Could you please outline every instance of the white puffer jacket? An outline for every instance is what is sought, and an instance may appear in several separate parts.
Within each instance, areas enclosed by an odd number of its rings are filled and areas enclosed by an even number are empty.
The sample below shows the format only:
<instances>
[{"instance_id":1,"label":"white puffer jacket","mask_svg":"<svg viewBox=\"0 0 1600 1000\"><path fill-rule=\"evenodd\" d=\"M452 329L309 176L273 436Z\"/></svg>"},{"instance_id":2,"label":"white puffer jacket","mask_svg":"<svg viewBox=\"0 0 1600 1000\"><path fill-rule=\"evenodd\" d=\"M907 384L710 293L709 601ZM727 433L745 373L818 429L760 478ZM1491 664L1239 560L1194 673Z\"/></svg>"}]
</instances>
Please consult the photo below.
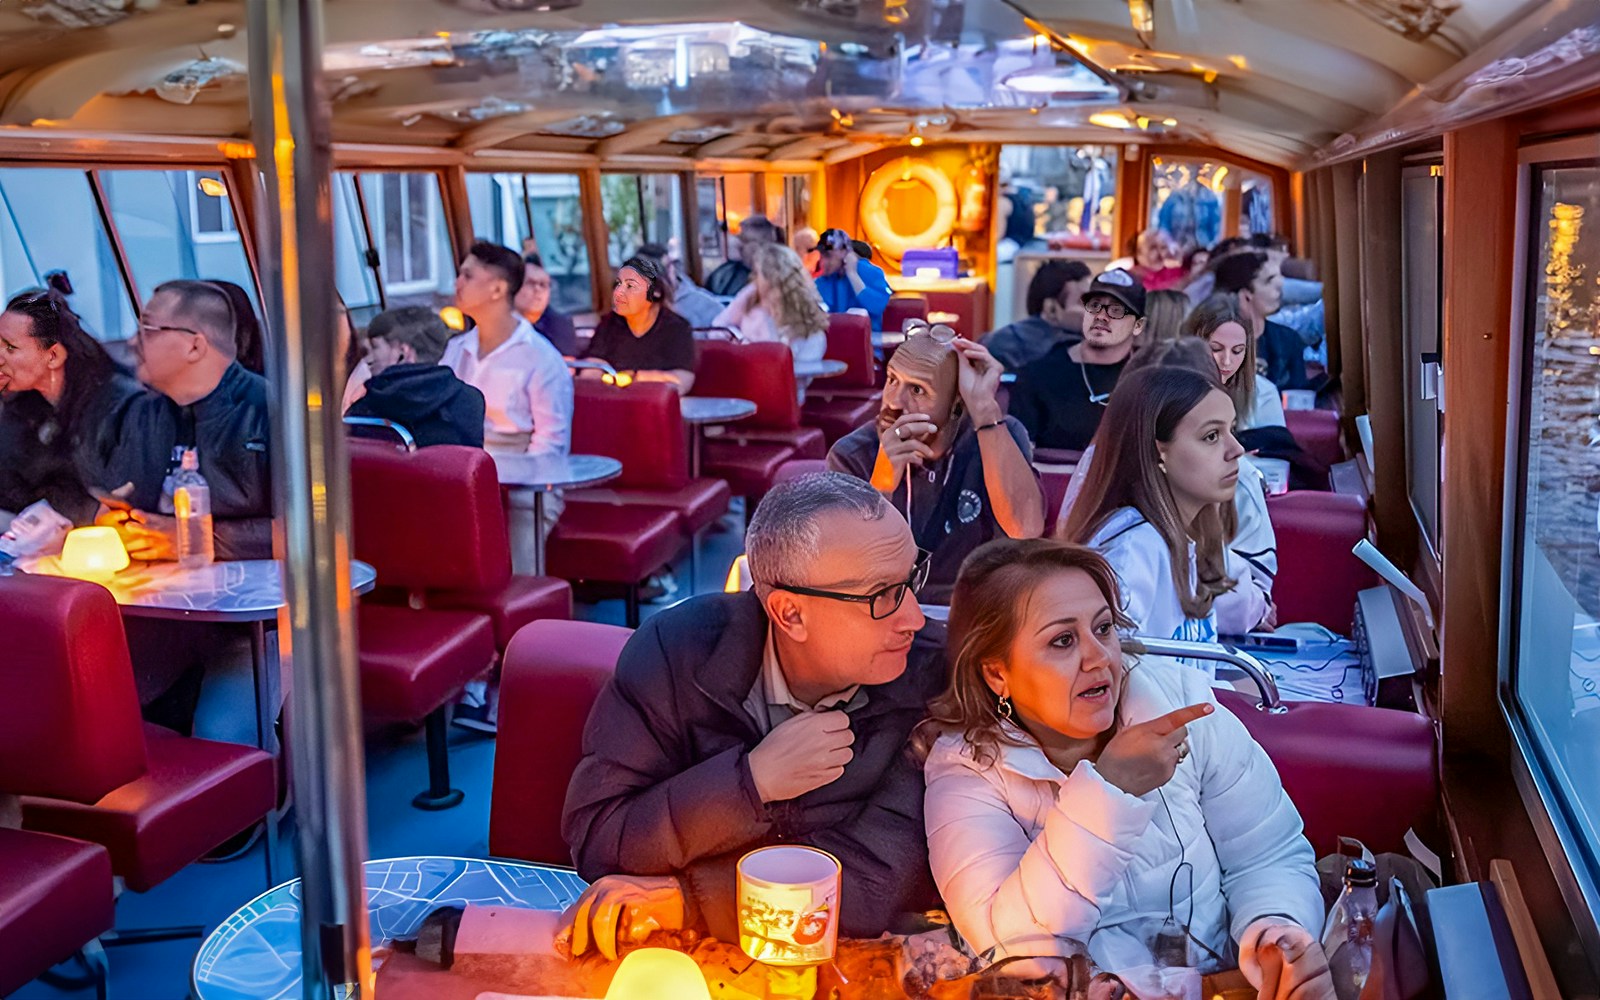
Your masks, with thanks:
<instances>
[{"instance_id":1,"label":"white puffer jacket","mask_svg":"<svg viewBox=\"0 0 1600 1000\"><path fill-rule=\"evenodd\" d=\"M960 734L946 734L936 742L926 763L925 817L932 871L952 919L975 952L1035 956L1063 954L1061 938L1087 942L1092 959L1103 969L1120 970L1151 962L1145 941L1168 914L1169 890L1181 861L1193 865L1191 934L1230 962L1240 935L1258 917L1281 914L1320 936L1324 914L1313 852L1270 760L1236 717L1222 707L1187 728L1191 753L1164 788L1134 798L1102 779L1091 762L1081 762L1065 777L1035 744L1003 747L988 767L977 762ZM1160 658L1146 656L1131 670L1118 712L1126 725L1144 722L1187 705L1214 700L1204 674ZM1174 894L1177 919L1184 922L1191 907L1188 877L1178 877Z\"/></svg>"}]
</instances>

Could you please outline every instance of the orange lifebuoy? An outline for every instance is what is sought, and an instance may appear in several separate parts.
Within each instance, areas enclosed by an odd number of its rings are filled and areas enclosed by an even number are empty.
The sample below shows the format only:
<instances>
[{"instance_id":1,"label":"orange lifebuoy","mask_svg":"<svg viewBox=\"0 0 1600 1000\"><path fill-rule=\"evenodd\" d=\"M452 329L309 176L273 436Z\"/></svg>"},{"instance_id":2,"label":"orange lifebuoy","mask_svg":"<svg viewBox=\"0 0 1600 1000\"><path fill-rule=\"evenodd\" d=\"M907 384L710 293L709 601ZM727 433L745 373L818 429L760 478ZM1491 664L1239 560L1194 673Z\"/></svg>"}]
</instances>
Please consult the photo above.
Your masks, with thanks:
<instances>
[{"instance_id":1,"label":"orange lifebuoy","mask_svg":"<svg viewBox=\"0 0 1600 1000\"><path fill-rule=\"evenodd\" d=\"M958 200L954 185L944 173L925 161L906 158L881 165L868 179L861 193L861 218L865 232L870 242L891 258L903 258L908 249L938 247L949 240L958 216ZM914 180L926 185L935 196L936 208L934 221L922 231L914 234L902 234L894 229L888 217L888 190L893 183Z\"/></svg>"}]
</instances>

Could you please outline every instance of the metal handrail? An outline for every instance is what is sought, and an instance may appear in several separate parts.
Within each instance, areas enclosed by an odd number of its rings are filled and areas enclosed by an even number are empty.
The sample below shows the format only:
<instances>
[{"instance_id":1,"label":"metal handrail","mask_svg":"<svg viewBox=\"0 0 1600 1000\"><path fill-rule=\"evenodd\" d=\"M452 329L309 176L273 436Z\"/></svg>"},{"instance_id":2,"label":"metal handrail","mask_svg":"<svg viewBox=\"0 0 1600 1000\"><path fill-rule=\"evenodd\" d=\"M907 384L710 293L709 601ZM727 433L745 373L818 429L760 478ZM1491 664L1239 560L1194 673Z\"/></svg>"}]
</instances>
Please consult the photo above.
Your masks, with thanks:
<instances>
[{"instance_id":1,"label":"metal handrail","mask_svg":"<svg viewBox=\"0 0 1600 1000\"><path fill-rule=\"evenodd\" d=\"M1249 675L1258 688L1262 699L1255 708L1272 714L1282 714L1288 711L1281 698L1275 680L1260 661L1251 655L1233 646L1137 635L1131 638L1141 645L1146 652L1157 655L1218 661L1232 665Z\"/></svg>"},{"instance_id":2,"label":"metal handrail","mask_svg":"<svg viewBox=\"0 0 1600 1000\"><path fill-rule=\"evenodd\" d=\"M365 416L354 416L346 415L342 421L348 426L374 427L386 429L398 436L404 449L409 452L414 452L418 449L413 434L404 426L396 422L381 418Z\"/></svg>"},{"instance_id":3,"label":"metal handrail","mask_svg":"<svg viewBox=\"0 0 1600 1000\"><path fill-rule=\"evenodd\" d=\"M568 368L575 371L582 370L596 370L614 376L618 373L615 368L603 360L595 359L573 359L569 358L564 360Z\"/></svg>"},{"instance_id":4,"label":"metal handrail","mask_svg":"<svg viewBox=\"0 0 1600 1000\"><path fill-rule=\"evenodd\" d=\"M697 339L715 339L708 337L704 337L700 335L720 332L726 333L730 341L736 343L744 343L743 338L739 330L731 326L719 325L714 326L694 327L692 332Z\"/></svg>"}]
</instances>

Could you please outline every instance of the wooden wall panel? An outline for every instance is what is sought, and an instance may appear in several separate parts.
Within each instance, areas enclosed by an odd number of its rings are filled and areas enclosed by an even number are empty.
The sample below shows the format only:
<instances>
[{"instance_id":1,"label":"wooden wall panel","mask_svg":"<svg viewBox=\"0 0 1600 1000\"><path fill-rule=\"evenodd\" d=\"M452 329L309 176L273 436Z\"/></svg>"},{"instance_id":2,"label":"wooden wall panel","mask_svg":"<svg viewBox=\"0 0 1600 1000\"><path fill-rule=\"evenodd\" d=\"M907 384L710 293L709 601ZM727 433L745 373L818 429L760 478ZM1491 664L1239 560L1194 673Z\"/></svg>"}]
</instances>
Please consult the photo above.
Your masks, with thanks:
<instances>
[{"instance_id":1,"label":"wooden wall panel","mask_svg":"<svg viewBox=\"0 0 1600 1000\"><path fill-rule=\"evenodd\" d=\"M1413 565L1419 535L1410 503L1405 424L1405 359L1402 312L1402 260L1401 155L1390 151L1366 159L1361 187L1362 247L1361 272L1367 413L1370 417L1375 456L1373 510L1380 548L1401 566Z\"/></svg>"},{"instance_id":2,"label":"wooden wall panel","mask_svg":"<svg viewBox=\"0 0 1600 1000\"><path fill-rule=\"evenodd\" d=\"M1328 198L1333 219L1334 272L1342 277L1333 285L1338 305L1332 316L1337 319L1337 342L1330 345L1330 365L1340 380L1346 440L1354 440L1353 417L1367 411L1366 378L1366 355L1361 333L1362 306L1360 276L1363 249L1360 230L1359 163L1340 163L1328 169ZM1333 337L1334 328L1330 326L1328 336ZM1329 290L1325 288L1325 299L1329 297Z\"/></svg>"},{"instance_id":3,"label":"wooden wall panel","mask_svg":"<svg viewBox=\"0 0 1600 1000\"><path fill-rule=\"evenodd\" d=\"M1507 736L1497 703L1498 630L1500 607L1501 552L1512 291L1521 271L1514 257L1516 207L1517 137L1515 122L1495 121L1445 135L1443 336L1445 464L1441 551L1446 577L1442 626L1442 720L1446 752L1473 752L1499 756L1507 752Z\"/></svg>"}]
</instances>

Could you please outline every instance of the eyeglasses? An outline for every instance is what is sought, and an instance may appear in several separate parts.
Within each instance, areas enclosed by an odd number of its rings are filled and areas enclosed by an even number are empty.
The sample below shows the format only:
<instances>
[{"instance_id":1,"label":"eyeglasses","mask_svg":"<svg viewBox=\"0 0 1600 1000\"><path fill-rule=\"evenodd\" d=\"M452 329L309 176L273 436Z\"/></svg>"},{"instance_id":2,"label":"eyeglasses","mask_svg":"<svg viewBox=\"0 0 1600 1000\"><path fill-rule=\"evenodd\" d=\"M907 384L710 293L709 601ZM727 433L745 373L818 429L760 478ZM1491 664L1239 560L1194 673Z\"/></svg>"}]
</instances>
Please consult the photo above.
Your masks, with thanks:
<instances>
[{"instance_id":1,"label":"eyeglasses","mask_svg":"<svg viewBox=\"0 0 1600 1000\"><path fill-rule=\"evenodd\" d=\"M152 325L141 322L136 329L136 340L142 341L152 334L163 332L178 332L194 336L206 336L200 331L185 327L164 325L160 326Z\"/></svg>"},{"instance_id":2,"label":"eyeglasses","mask_svg":"<svg viewBox=\"0 0 1600 1000\"><path fill-rule=\"evenodd\" d=\"M917 333L926 333L937 343L950 344L957 338L958 334L953 328L945 324L931 324L926 320L912 316L903 322L903 333L907 336Z\"/></svg>"},{"instance_id":3,"label":"eyeglasses","mask_svg":"<svg viewBox=\"0 0 1600 1000\"><path fill-rule=\"evenodd\" d=\"M925 584L929 575L931 552L919 548L917 558L910 575L906 581L888 585L865 595L844 593L812 588L779 584L773 585L775 589L797 594L849 602L868 604L872 619L882 620L895 613L903 603L907 594L916 594Z\"/></svg>"},{"instance_id":4,"label":"eyeglasses","mask_svg":"<svg viewBox=\"0 0 1600 1000\"><path fill-rule=\"evenodd\" d=\"M1119 320L1131 314L1131 310L1121 302L1106 298L1097 297L1083 301L1084 311L1095 316L1103 312L1109 319Z\"/></svg>"}]
</instances>

